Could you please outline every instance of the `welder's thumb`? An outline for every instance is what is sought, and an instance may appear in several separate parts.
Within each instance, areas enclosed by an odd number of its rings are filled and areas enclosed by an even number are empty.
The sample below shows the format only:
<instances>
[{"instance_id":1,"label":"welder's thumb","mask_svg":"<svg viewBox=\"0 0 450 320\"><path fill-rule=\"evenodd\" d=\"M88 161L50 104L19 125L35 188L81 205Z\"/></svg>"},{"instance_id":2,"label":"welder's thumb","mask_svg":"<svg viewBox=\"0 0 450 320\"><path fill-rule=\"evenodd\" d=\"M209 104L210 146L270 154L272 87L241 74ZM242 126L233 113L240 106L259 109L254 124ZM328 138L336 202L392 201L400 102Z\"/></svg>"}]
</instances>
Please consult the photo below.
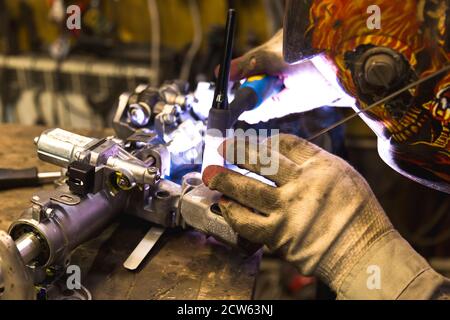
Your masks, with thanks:
<instances>
[{"instance_id":1,"label":"welder's thumb","mask_svg":"<svg viewBox=\"0 0 450 320\"><path fill-rule=\"evenodd\" d=\"M284 62L282 52L282 45L283 37L281 29L279 32L274 35L271 39L262 45L250 51L242 56L232 60L230 70L230 80L235 81L249 77L253 75L263 74L274 75L283 75L285 70L290 66ZM218 73L219 67L215 69L216 77Z\"/></svg>"}]
</instances>

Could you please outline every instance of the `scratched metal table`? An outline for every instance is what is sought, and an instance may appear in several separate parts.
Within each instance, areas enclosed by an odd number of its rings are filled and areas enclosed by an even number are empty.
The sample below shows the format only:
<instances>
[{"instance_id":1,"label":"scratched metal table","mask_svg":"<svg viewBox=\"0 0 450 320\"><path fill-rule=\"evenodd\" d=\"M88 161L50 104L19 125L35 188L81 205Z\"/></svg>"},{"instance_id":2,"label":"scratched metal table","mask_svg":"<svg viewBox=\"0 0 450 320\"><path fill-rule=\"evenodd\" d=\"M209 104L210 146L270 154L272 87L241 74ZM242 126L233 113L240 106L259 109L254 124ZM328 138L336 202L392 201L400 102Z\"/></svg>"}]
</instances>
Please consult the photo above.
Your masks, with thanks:
<instances>
[{"instance_id":1,"label":"scratched metal table","mask_svg":"<svg viewBox=\"0 0 450 320\"><path fill-rule=\"evenodd\" d=\"M150 224L124 214L114 223L98 236L80 247L74 252L71 263L79 265L82 271L82 284L89 289L95 299L250 299L259 265L260 256L245 257L201 234L193 231L168 231L135 273L123 269L122 264L150 227ZM36 166L42 171L55 171L56 167L37 160L33 138L41 133L46 128L12 125L0 125L0 168L22 168ZM29 200L37 188L22 188L0 192L0 228L6 231L12 221L18 218L23 210L29 205ZM78 133L94 136L102 136L105 132L97 131L78 131Z\"/></svg>"}]
</instances>

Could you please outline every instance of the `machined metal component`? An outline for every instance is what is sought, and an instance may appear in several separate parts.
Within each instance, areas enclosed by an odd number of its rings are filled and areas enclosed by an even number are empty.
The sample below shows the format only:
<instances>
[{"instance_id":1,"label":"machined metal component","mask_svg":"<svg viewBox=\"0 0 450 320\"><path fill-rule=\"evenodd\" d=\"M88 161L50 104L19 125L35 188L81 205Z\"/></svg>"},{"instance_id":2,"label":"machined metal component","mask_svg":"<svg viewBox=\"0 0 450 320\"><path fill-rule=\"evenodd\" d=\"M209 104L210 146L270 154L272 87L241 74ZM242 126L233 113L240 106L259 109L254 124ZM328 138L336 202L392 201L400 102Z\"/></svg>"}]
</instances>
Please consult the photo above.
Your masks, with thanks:
<instances>
[{"instance_id":1,"label":"machined metal component","mask_svg":"<svg viewBox=\"0 0 450 320\"><path fill-rule=\"evenodd\" d=\"M169 180L162 179L156 187L152 190L149 188L143 192L141 192L136 188L130 195L130 199L126 211L145 220L168 228L172 228L177 226L176 219L176 215L181 193L181 189L179 185Z\"/></svg>"},{"instance_id":2,"label":"machined metal component","mask_svg":"<svg viewBox=\"0 0 450 320\"><path fill-rule=\"evenodd\" d=\"M180 204L180 214L185 224L214 237L230 245L237 246L239 245L240 239L238 235L225 220L218 210L215 209L221 196L219 192L212 191L202 183L183 195Z\"/></svg>"},{"instance_id":3,"label":"machined metal component","mask_svg":"<svg viewBox=\"0 0 450 320\"><path fill-rule=\"evenodd\" d=\"M17 221L13 222L9 229L10 236L0 234L0 290L4 286L4 297L35 298L35 293L27 291L34 284L28 274L31 269L37 282L44 280L46 267L65 268L74 249L94 236L109 224L122 212L134 215L159 226L153 227L124 264L127 269L136 269L161 235L164 228L194 228L233 246L240 246L240 239L221 215L216 204L221 195L203 186L200 173L192 172L184 175L182 185L170 180L176 169L184 170L195 164L202 151L204 123L191 115L189 111L189 98L183 83L165 84L160 90L141 85L131 94L122 94L113 124L117 136L100 139L86 137L60 129L47 130L35 139L39 158L45 161L59 166L66 170L67 181L54 190L42 190L32 197L30 206ZM9 266L14 266L16 273L8 271ZM13 283L17 287L13 291L9 286Z\"/></svg>"},{"instance_id":4,"label":"machined metal component","mask_svg":"<svg viewBox=\"0 0 450 320\"><path fill-rule=\"evenodd\" d=\"M160 180L160 176L158 168L154 167L146 167L139 163L134 163L130 161L124 160L118 158L110 157L105 164L112 169L122 173L128 180L131 183L130 188L137 184L141 185L146 184L154 185Z\"/></svg>"},{"instance_id":5,"label":"machined metal component","mask_svg":"<svg viewBox=\"0 0 450 320\"><path fill-rule=\"evenodd\" d=\"M130 105L128 112L128 116L132 124L136 127L143 127L147 125L149 123L151 114L152 113L150 108L147 104L143 103L138 103L140 104L134 104Z\"/></svg>"},{"instance_id":6,"label":"machined metal component","mask_svg":"<svg viewBox=\"0 0 450 320\"><path fill-rule=\"evenodd\" d=\"M97 168L103 166L117 173L113 180L118 182L115 184L122 190L128 190L137 185L149 184L154 185L160 180L160 174L158 168L149 166L128 152L117 142L113 139L109 138L101 140L82 136L60 129L53 129L44 132L37 140L38 154L41 159L54 164L65 167L69 167L71 163L82 162Z\"/></svg>"},{"instance_id":7,"label":"machined metal component","mask_svg":"<svg viewBox=\"0 0 450 320\"><path fill-rule=\"evenodd\" d=\"M99 139L89 138L57 128L55 129L50 129L45 131L38 137L34 140L37 146L37 152L40 159L47 162L63 167L67 167L72 162L78 160L82 152L86 150L90 147L98 143Z\"/></svg>"},{"instance_id":8,"label":"machined metal component","mask_svg":"<svg viewBox=\"0 0 450 320\"><path fill-rule=\"evenodd\" d=\"M35 294L32 277L24 264L19 251L16 246L14 240L9 235L2 231L0 231L0 298L7 300L35 300Z\"/></svg>"},{"instance_id":9,"label":"machined metal component","mask_svg":"<svg viewBox=\"0 0 450 320\"><path fill-rule=\"evenodd\" d=\"M125 200L122 193L113 196L105 191L94 194L89 194L81 199L70 193L67 185L57 188L58 193L44 197L45 191L33 198L34 205L25 211L22 217L11 225L9 232L13 239L20 242L20 249L28 258L34 256L31 261L41 268L56 264L64 265L71 253L77 246L93 237L116 217L123 209ZM27 249L22 239L29 239L31 233L40 239L39 253L36 253L36 240L27 241Z\"/></svg>"},{"instance_id":10,"label":"machined metal component","mask_svg":"<svg viewBox=\"0 0 450 320\"><path fill-rule=\"evenodd\" d=\"M15 241L16 246L22 258L24 263L27 264L37 257L40 253L41 247L41 242L35 234L31 233L26 233L21 236Z\"/></svg>"}]
</instances>

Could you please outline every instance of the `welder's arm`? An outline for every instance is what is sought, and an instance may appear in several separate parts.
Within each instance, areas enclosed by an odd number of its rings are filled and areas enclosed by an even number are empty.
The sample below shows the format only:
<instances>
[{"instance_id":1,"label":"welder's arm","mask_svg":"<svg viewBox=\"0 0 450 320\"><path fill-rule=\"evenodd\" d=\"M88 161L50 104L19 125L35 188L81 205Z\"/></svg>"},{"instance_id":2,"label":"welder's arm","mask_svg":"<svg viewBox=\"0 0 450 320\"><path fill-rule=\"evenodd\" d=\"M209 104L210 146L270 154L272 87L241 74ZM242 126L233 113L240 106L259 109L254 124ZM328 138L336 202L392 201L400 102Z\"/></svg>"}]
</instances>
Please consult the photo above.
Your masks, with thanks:
<instances>
[{"instance_id":1,"label":"welder's arm","mask_svg":"<svg viewBox=\"0 0 450 320\"><path fill-rule=\"evenodd\" d=\"M206 185L223 193L226 197L219 204L224 217L241 236L253 242L262 243L296 266L303 275L317 275L336 292L338 299L421 299L444 298L450 296L450 282L432 270L428 264L400 235L393 227L365 180L345 161L295 136L283 135L273 137L257 147L248 143L238 143L228 140L220 151L229 161L246 159L239 167L259 174L274 182L273 186L218 166L211 166L204 171L203 178ZM270 151L271 164L249 163L249 159L257 160L266 147Z\"/></svg>"}]
</instances>

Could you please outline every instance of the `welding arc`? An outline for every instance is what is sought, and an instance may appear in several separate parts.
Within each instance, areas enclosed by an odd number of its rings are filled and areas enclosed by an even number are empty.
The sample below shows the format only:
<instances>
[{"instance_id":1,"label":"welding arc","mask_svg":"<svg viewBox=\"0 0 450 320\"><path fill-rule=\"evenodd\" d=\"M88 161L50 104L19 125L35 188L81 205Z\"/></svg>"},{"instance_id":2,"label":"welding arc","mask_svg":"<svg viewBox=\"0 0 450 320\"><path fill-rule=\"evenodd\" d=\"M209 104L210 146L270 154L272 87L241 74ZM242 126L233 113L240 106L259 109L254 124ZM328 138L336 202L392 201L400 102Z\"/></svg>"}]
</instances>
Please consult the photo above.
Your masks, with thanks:
<instances>
[{"instance_id":1,"label":"welding arc","mask_svg":"<svg viewBox=\"0 0 450 320\"><path fill-rule=\"evenodd\" d=\"M354 118L360 114L370 110L379 105L385 103L401 94L402 93L415 87L438 76L443 73L450 70L450 63L441 69L423 78L416 81L393 93L370 105L347 117L324 129L318 132L307 139L307 141L312 141L324 134L332 130L341 125Z\"/></svg>"}]
</instances>

